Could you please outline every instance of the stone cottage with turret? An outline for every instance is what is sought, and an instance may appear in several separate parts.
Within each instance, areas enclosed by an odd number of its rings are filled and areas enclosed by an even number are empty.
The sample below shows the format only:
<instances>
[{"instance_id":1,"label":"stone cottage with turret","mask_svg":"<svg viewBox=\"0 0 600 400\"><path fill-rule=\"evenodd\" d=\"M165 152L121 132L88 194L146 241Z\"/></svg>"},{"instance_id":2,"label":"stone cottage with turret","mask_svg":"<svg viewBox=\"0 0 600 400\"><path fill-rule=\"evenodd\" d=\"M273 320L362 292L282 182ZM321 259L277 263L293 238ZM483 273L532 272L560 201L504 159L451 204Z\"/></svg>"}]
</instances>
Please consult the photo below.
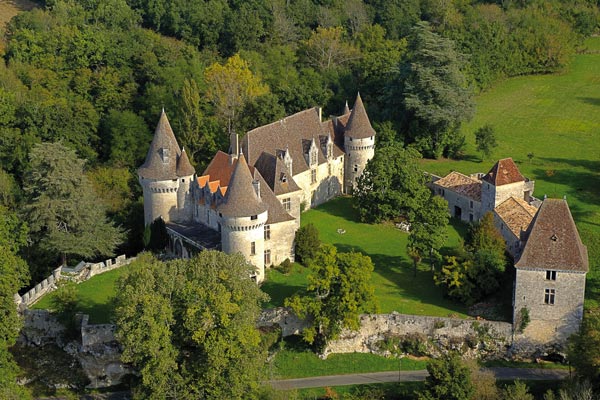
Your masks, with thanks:
<instances>
[{"instance_id":1,"label":"stone cottage with turret","mask_svg":"<svg viewBox=\"0 0 600 400\"><path fill-rule=\"evenodd\" d=\"M256 268L256 281L263 281L265 267L282 262L286 259L294 260L294 236L299 226L301 210L321 204L343 193L351 193L368 160L374 156L375 134L359 94L351 111L346 104L342 115L323 121L320 108L311 108L250 131L241 140L233 133L228 154L219 150L202 174L196 174L184 150L179 147L165 113L161 114L146 160L138 170L139 180L143 188L145 224L150 224L159 217L165 221L170 240L170 250L178 256L187 257L193 252L213 248L229 253L241 252Z\"/></svg>"}]
</instances>

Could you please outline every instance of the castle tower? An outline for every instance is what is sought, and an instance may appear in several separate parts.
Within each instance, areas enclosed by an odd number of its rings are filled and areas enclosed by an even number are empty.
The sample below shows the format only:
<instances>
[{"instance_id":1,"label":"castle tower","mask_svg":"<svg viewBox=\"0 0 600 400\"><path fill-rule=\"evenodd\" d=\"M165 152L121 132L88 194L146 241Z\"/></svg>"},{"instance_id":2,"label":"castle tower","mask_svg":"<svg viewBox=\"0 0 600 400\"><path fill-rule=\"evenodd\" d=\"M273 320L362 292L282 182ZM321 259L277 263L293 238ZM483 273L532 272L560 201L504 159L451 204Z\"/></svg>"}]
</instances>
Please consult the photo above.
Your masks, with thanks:
<instances>
[{"instance_id":1,"label":"castle tower","mask_svg":"<svg viewBox=\"0 0 600 400\"><path fill-rule=\"evenodd\" d=\"M190 186L195 174L194 169L191 165L186 153L180 149L165 112L163 110L156 128L155 133L144 163L138 170L139 181L143 189L144 213L145 226L160 217L166 222L172 221L183 222L191 220L193 207Z\"/></svg>"},{"instance_id":2,"label":"castle tower","mask_svg":"<svg viewBox=\"0 0 600 400\"><path fill-rule=\"evenodd\" d=\"M487 174L482 178L481 197L482 215L489 211L493 211L498 205L502 203L510 197L522 199L527 202L531 201L531 196L533 192L534 182L527 179L522 175L512 158L506 158L497 161Z\"/></svg>"},{"instance_id":3,"label":"castle tower","mask_svg":"<svg viewBox=\"0 0 600 400\"><path fill-rule=\"evenodd\" d=\"M231 177L223 202L217 206L220 226L222 251L229 254L240 253L256 267L256 278L257 282L263 281L265 272L264 259L264 226L268 218L267 206L261 199L259 182L253 179L244 155L240 154Z\"/></svg>"},{"instance_id":4,"label":"castle tower","mask_svg":"<svg viewBox=\"0 0 600 400\"><path fill-rule=\"evenodd\" d=\"M345 160L344 183L345 193L351 194L356 185L356 180L362 173L368 161L374 157L375 139L375 132L371 125L359 93L351 112L344 133L344 147L346 155Z\"/></svg>"}]
</instances>

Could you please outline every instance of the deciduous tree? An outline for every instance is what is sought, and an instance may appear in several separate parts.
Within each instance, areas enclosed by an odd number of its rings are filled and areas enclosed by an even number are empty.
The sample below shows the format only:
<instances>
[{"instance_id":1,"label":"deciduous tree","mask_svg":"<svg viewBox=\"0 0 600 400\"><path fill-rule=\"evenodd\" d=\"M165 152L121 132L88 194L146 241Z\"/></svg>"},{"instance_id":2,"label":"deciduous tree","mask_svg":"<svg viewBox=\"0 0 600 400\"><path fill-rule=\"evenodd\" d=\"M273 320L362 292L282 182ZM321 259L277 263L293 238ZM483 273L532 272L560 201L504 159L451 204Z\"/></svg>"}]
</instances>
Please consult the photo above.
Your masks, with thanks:
<instances>
[{"instance_id":1,"label":"deciduous tree","mask_svg":"<svg viewBox=\"0 0 600 400\"><path fill-rule=\"evenodd\" d=\"M425 381L426 390L418 395L419 400L469 400L473 394L474 390L469 369L461 360L458 354L452 353L430 361L427 365L427 369L429 374Z\"/></svg>"},{"instance_id":2,"label":"deciduous tree","mask_svg":"<svg viewBox=\"0 0 600 400\"><path fill-rule=\"evenodd\" d=\"M495 131L493 127L489 124L485 124L485 125L475 131L475 139L477 150L481 152L483 156L482 159L489 157L492 151L497 145Z\"/></svg>"}]
</instances>

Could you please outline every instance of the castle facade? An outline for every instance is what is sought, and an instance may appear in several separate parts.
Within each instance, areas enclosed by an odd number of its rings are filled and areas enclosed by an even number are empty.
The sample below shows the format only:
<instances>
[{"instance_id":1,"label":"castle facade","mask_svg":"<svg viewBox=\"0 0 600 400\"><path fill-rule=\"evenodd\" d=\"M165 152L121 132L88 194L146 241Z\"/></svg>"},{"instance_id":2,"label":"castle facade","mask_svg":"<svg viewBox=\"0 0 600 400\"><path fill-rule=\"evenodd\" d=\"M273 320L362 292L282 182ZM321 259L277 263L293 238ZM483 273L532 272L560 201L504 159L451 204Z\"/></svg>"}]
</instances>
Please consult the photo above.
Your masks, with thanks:
<instances>
[{"instance_id":1,"label":"castle facade","mask_svg":"<svg viewBox=\"0 0 600 400\"><path fill-rule=\"evenodd\" d=\"M265 267L278 264L287 259L294 261L294 234L299 227L301 211L321 204L343 193L351 193L368 160L374 156L375 134L359 94L351 111L346 104L342 115L323 121L320 108L316 107L296 113L281 120L249 131L240 141L236 135L232 135L229 153L218 151L201 175L195 172L185 151L180 148L163 110L144 164L138 170L139 180L144 192L144 213L146 226L161 217L164 221L171 240L171 251L180 257L189 257L191 253L205 249L216 248L228 253L241 252L256 268L256 281L264 280Z\"/></svg>"}]
</instances>

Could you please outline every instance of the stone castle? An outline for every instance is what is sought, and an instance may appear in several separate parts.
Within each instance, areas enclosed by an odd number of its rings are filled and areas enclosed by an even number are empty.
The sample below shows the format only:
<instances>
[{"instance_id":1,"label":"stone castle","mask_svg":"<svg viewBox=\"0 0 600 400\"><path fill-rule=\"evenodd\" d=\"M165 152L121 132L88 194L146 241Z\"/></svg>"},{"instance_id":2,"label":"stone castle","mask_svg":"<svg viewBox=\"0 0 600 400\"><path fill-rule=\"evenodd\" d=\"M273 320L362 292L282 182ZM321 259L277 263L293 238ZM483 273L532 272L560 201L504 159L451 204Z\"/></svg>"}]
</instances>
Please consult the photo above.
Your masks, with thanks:
<instances>
[{"instance_id":1,"label":"stone castle","mask_svg":"<svg viewBox=\"0 0 600 400\"><path fill-rule=\"evenodd\" d=\"M582 243L568 205L566 199L548 199L540 200L533 197L534 182L524 177L512 159L508 158L497 161L487 174L480 173L467 176L455 171L442 178L433 175L429 185L434 192L447 200L450 215L468 222L478 221L486 212L493 212L495 224L506 242L507 251L514 257L516 273L513 290L513 323L518 326L527 313L530 320L525 332L528 337L537 342L563 341L571 334L577 331L582 319L586 275L589 269L587 248Z\"/></svg>"},{"instance_id":2,"label":"stone castle","mask_svg":"<svg viewBox=\"0 0 600 400\"><path fill-rule=\"evenodd\" d=\"M287 259L294 261L294 236L299 227L301 210L316 206L344 193L352 193L358 177L374 154L375 134L359 93L352 110L346 105L341 116L323 120L320 108L313 108L299 112L276 122L249 131L240 141L235 133L231 137L229 154L219 151L202 174L197 175L184 149L180 148L163 110L144 163L138 170L139 180L143 188L145 225L150 224L158 218L164 219L170 239L170 249L176 256L187 257L192 253L205 249L216 248L228 253L241 252L256 268L255 279L259 282L264 280L265 267L279 264Z\"/></svg>"}]
</instances>

